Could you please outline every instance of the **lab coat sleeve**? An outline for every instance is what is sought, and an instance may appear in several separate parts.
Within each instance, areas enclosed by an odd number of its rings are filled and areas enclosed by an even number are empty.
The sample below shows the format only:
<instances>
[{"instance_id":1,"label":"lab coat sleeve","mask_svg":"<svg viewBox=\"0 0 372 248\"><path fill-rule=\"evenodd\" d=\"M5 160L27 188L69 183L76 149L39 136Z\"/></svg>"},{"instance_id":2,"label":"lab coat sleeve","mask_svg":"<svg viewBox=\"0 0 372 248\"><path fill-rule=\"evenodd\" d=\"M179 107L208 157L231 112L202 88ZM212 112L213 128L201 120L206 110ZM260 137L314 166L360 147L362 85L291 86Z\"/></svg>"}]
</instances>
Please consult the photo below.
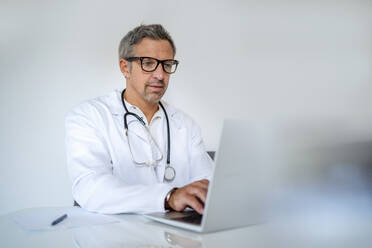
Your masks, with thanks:
<instances>
[{"instance_id":1,"label":"lab coat sleeve","mask_svg":"<svg viewBox=\"0 0 372 248\"><path fill-rule=\"evenodd\" d=\"M72 181L72 193L73 197L81 206L89 211L107 214L126 213L133 212L138 213L155 212L164 211L164 200L167 193L171 190L171 186L165 184L145 185L129 185L119 178L113 175L110 155L100 124L100 119L98 110L88 104L84 104L71 111L66 117L65 123L66 133L66 142L67 162L69 174Z\"/></svg>"},{"instance_id":2,"label":"lab coat sleeve","mask_svg":"<svg viewBox=\"0 0 372 248\"><path fill-rule=\"evenodd\" d=\"M192 182L200 180L205 179L211 180L213 169L213 162L209 155L207 154L203 140L201 136L201 132L199 126L192 121L190 149L191 163L192 170L191 171L191 180Z\"/></svg>"}]
</instances>

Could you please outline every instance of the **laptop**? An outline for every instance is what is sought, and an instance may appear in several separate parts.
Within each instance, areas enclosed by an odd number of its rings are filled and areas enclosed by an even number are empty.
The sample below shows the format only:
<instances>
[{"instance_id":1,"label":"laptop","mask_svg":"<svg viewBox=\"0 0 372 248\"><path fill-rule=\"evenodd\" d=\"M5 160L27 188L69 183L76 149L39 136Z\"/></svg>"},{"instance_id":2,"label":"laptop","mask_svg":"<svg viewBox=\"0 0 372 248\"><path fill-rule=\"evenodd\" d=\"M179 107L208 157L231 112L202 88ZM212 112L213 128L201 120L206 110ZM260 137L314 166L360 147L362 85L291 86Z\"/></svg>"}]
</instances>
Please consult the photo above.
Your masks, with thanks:
<instances>
[{"instance_id":1,"label":"laptop","mask_svg":"<svg viewBox=\"0 0 372 248\"><path fill-rule=\"evenodd\" d=\"M350 188L359 194L367 194L372 187L371 179L372 175L372 132L358 131L341 124L326 126L287 124L276 123L272 124L256 123L240 120L224 120L223 127L216 156L214 171L209 187L203 217L193 211L158 213L144 215L153 220L174 226L197 232L211 232L247 226L262 223L271 219L278 209L295 209L305 196L322 196L334 201L333 195L350 197ZM293 188L296 194L292 198Z\"/></svg>"},{"instance_id":2,"label":"laptop","mask_svg":"<svg viewBox=\"0 0 372 248\"><path fill-rule=\"evenodd\" d=\"M235 120L225 120L223 124L223 128L219 144L219 148L216 154L215 165L213 175L210 181L203 217L192 210L187 210L183 212L152 213L143 215L153 220L178 227L197 232L211 232L256 224L263 221L263 209L262 178L258 175L258 171L262 166L263 160L261 146L258 144L259 140L255 136L253 132L249 132L247 126L247 122Z\"/></svg>"}]
</instances>

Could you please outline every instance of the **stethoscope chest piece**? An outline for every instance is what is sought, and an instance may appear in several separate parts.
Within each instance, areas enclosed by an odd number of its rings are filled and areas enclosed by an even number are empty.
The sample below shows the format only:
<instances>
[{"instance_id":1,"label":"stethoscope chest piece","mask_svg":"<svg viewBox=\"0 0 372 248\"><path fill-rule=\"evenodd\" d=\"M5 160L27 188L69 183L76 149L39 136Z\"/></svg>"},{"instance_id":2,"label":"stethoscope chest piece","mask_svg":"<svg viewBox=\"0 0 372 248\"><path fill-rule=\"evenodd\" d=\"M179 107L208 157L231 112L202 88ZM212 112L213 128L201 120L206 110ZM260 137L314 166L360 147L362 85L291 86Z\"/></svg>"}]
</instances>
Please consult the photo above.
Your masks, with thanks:
<instances>
[{"instance_id":1,"label":"stethoscope chest piece","mask_svg":"<svg viewBox=\"0 0 372 248\"><path fill-rule=\"evenodd\" d=\"M174 179L176 175L176 172L174 168L169 165L167 165L164 172L164 181L168 182L172 182Z\"/></svg>"}]
</instances>

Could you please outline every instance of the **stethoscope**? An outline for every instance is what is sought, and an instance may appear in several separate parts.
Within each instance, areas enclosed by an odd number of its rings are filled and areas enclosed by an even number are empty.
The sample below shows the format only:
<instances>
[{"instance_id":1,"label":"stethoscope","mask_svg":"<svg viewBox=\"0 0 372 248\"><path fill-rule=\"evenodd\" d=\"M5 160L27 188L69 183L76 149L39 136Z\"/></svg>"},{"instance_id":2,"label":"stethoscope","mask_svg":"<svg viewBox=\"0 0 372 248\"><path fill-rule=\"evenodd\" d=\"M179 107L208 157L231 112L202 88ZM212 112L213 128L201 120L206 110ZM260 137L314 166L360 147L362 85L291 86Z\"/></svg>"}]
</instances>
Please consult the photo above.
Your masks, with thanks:
<instances>
[{"instance_id":1,"label":"stethoscope","mask_svg":"<svg viewBox=\"0 0 372 248\"><path fill-rule=\"evenodd\" d=\"M168 116L166 111L162 103L159 100L159 104L165 114L167 126L167 164L165 168L164 176L164 180L167 182L172 182L176 176L176 172L174 168L170 165L170 129ZM124 108L126 112L123 117L124 119L124 127L126 131L126 135L128 139L128 128L127 117L131 115L135 117L145 128L147 126L146 125L144 121L141 117L136 114L132 112L129 112L126 106L124 99L124 93L126 89L125 88L122 92L121 97L122 103Z\"/></svg>"}]
</instances>

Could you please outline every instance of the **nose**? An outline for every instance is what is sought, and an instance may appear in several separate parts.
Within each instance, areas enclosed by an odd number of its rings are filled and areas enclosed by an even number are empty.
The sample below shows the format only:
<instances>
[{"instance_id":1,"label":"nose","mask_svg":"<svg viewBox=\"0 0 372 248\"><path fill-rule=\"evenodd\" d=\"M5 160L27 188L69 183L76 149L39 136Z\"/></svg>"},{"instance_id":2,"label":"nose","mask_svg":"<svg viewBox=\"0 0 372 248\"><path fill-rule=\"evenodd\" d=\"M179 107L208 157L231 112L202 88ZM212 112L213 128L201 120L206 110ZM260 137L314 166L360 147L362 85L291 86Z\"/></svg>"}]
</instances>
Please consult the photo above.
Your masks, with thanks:
<instances>
[{"instance_id":1,"label":"nose","mask_svg":"<svg viewBox=\"0 0 372 248\"><path fill-rule=\"evenodd\" d=\"M164 80L165 76L165 73L162 67L162 65L160 62L158 66L156 69L153 73L153 77L157 79L158 80Z\"/></svg>"}]
</instances>

